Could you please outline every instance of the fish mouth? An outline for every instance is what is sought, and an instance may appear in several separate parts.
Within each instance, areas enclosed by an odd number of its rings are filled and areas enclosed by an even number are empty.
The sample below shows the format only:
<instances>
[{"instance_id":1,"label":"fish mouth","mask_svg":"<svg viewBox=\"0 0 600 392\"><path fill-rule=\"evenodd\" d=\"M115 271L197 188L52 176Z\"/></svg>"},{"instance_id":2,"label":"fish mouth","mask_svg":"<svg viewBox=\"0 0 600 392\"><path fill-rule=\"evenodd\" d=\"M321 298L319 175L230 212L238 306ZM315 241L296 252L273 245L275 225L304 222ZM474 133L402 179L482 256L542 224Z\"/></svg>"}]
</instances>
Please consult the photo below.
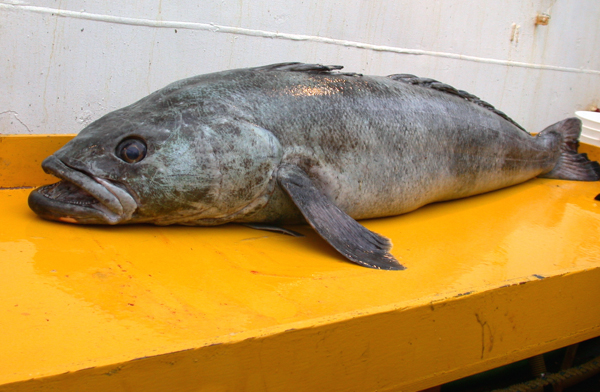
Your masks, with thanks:
<instances>
[{"instance_id":1,"label":"fish mouth","mask_svg":"<svg viewBox=\"0 0 600 392\"><path fill-rule=\"evenodd\" d=\"M137 207L137 203L130 193L111 181L94 176L78 168L69 165L53 155L45 159L42 164L43 170L63 180L54 184L43 186L32 191L28 200L30 208L41 217L47 219L72 223L93 224L116 224L130 220Z\"/></svg>"}]
</instances>

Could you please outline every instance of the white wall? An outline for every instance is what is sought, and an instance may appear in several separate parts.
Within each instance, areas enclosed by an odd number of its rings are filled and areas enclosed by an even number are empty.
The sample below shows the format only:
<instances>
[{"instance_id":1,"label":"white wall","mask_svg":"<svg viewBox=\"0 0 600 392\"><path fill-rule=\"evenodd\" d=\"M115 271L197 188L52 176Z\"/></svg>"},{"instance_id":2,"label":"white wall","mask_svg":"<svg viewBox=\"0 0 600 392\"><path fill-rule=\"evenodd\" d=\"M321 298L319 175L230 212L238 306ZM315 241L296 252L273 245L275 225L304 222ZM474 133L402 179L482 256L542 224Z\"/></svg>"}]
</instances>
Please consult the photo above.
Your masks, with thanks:
<instances>
[{"instance_id":1,"label":"white wall","mask_svg":"<svg viewBox=\"0 0 600 392\"><path fill-rule=\"evenodd\" d=\"M447 0L306 0L302 1L274 0L251 1L242 0L194 1L154 0L116 2L100 0L0 0L0 133L17 134L42 133L75 133L88 123L106 113L128 104L177 79L220 70L290 61L345 65L347 71L384 75L395 73L408 73L435 78L482 97L534 132L579 110L600 104L600 0ZM540 11L552 15L548 26L535 26L535 17Z\"/></svg>"}]
</instances>

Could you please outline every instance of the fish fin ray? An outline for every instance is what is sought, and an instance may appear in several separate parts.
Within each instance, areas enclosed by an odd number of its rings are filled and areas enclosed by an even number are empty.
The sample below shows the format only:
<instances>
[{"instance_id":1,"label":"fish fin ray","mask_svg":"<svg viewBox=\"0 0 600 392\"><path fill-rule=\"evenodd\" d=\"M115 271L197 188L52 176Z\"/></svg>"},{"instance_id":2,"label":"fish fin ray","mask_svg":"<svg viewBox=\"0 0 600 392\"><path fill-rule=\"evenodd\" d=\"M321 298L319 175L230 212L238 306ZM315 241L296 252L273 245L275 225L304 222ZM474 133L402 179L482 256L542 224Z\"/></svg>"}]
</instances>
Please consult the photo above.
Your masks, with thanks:
<instances>
[{"instance_id":1,"label":"fish fin ray","mask_svg":"<svg viewBox=\"0 0 600 392\"><path fill-rule=\"evenodd\" d=\"M419 86L425 88L429 88L446 93L457 96L493 112L522 130L526 131L525 129L509 117L503 112L497 109L492 105L482 100L478 97L463 90L457 89L449 85L430 78L423 78L410 74L395 74L387 76L390 79L401 82Z\"/></svg>"},{"instance_id":2,"label":"fish fin ray","mask_svg":"<svg viewBox=\"0 0 600 392\"><path fill-rule=\"evenodd\" d=\"M344 66L336 65L307 64L306 63L294 62L288 62L286 63L282 63L274 64L253 68L254 71L283 71L294 72L317 73L330 73L333 71L340 70Z\"/></svg>"},{"instance_id":3,"label":"fish fin ray","mask_svg":"<svg viewBox=\"0 0 600 392\"><path fill-rule=\"evenodd\" d=\"M549 178L585 181L596 181L600 180L600 163L588 159L587 155L578 153L579 142L578 140L581 133L581 120L574 118L568 118L552 125L543 130L537 137L553 137L558 134L561 141L560 148L560 155L556 164L552 170L538 177Z\"/></svg>"},{"instance_id":4,"label":"fish fin ray","mask_svg":"<svg viewBox=\"0 0 600 392\"><path fill-rule=\"evenodd\" d=\"M250 223L243 223L244 226L254 229L258 230L262 230L284 234L289 235L295 237L304 237L304 235L300 233L293 230L287 229L283 227L272 224L260 223L252 222Z\"/></svg>"},{"instance_id":5,"label":"fish fin ray","mask_svg":"<svg viewBox=\"0 0 600 392\"><path fill-rule=\"evenodd\" d=\"M391 242L386 238L367 229L345 213L320 191L315 186L307 174L301 169L294 165L285 165L279 169L278 176L279 183L291 198L309 223L317 232L323 238L341 254L354 263L371 268L390 270L399 270L406 269L388 252L391 247Z\"/></svg>"}]
</instances>

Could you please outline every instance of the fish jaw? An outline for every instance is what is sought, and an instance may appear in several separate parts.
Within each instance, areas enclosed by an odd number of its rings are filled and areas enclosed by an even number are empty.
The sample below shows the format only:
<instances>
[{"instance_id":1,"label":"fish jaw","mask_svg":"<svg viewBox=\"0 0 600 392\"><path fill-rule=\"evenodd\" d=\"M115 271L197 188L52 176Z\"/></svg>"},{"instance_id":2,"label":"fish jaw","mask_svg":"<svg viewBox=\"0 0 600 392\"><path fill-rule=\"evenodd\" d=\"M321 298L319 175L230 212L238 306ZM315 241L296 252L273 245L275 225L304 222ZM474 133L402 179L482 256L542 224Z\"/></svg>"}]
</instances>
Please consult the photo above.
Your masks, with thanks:
<instances>
[{"instance_id":1,"label":"fish jaw","mask_svg":"<svg viewBox=\"0 0 600 392\"><path fill-rule=\"evenodd\" d=\"M30 208L37 214L46 219L71 223L92 224L109 224L113 225L130 221L138 205L134 198L127 191L108 180L93 176L83 171L71 167L52 154L42 164L43 169L48 173L60 178L60 182L35 189L30 195L28 200Z\"/></svg>"}]
</instances>

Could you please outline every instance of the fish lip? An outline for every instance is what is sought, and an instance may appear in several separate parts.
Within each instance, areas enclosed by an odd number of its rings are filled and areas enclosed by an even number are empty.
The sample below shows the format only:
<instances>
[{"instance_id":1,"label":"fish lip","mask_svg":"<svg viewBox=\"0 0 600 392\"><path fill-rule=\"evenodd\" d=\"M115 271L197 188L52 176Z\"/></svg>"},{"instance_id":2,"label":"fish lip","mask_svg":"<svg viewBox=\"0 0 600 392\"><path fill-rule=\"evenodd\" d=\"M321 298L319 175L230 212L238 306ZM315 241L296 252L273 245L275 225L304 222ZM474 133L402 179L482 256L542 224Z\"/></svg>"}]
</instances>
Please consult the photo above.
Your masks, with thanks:
<instances>
[{"instance_id":1,"label":"fish lip","mask_svg":"<svg viewBox=\"0 0 600 392\"><path fill-rule=\"evenodd\" d=\"M130 219L137 208L137 202L127 191L108 180L93 175L71 164L65 162L52 154L41 163L44 171L59 178L68 184L63 186L73 185L84 193L95 199L96 203L75 203L50 197L48 192L61 183L44 186L33 191L29 198L29 205L34 211L43 217L54 220L78 223L101 223L116 224Z\"/></svg>"}]
</instances>

